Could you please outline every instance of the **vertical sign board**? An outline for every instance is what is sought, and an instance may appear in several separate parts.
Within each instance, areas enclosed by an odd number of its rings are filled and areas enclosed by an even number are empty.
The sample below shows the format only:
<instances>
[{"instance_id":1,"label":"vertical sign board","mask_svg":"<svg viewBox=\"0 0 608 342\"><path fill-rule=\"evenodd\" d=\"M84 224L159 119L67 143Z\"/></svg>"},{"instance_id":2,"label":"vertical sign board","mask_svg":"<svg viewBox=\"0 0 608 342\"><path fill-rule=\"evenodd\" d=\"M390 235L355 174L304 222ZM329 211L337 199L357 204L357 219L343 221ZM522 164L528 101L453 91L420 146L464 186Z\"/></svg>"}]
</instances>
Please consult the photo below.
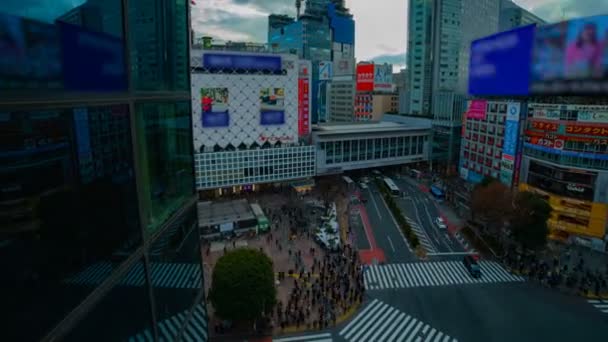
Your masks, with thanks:
<instances>
[{"instance_id":1,"label":"vertical sign board","mask_svg":"<svg viewBox=\"0 0 608 342\"><path fill-rule=\"evenodd\" d=\"M500 166L501 167L500 176L500 180L506 185L510 187L512 184L514 170L516 162L515 162L517 150L517 144L519 136L519 123L521 108L521 104L513 102L514 103L508 103L507 108L506 123L504 139L503 155Z\"/></svg>"},{"instance_id":2,"label":"vertical sign board","mask_svg":"<svg viewBox=\"0 0 608 342\"><path fill-rule=\"evenodd\" d=\"M300 77L298 81L298 134L300 137L308 135L309 131L309 79L304 77Z\"/></svg>"}]
</instances>

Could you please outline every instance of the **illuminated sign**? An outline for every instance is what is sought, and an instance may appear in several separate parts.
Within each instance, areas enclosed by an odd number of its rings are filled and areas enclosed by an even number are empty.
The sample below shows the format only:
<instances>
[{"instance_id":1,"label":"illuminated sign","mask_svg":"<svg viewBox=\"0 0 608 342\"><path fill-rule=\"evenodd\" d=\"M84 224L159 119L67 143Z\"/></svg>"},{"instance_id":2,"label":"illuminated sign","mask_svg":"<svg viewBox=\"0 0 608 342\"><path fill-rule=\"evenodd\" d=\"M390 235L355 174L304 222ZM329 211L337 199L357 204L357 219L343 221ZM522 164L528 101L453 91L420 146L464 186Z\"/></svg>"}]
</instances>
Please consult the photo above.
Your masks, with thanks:
<instances>
[{"instance_id":1,"label":"illuminated sign","mask_svg":"<svg viewBox=\"0 0 608 342\"><path fill-rule=\"evenodd\" d=\"M566 133L573 134L587 135L602 136L608 136L608 126L600 127L587 125L571 124L566 124Z\"/></svg>"},{"instance_id":2,"label":"illuminated sign","mask_svg":"<svg viewBox=\"0 0 608 342\"><path fill-rule=\"evenodd\" d=\"M559 120L560 118L560 110L555 109L535 108L533 109L532 110L532 115L533 117L538 119L555 120Z\"/></svg>"},{"instance_id":3,"label":"illuminated sign","mask_svg":"<svg viewBox=\"0 0 608 342\"><path fill-rule=\"evenodd\" d=\"M467 118L485 120L486 116L487 101L485 100L472 100L470 103L468 110L466 113Z\"/></svg>"},{"instance_id":4,"label":"illuminated sign","mask_svg":"<svg viewBox=\"0 0 608 342\"><path fill-rule=\"evenodd\" d=\"M309 82L308 78L299 78L298 83L298 136L306 136L309 132Z\"/></svg>"},{"instance_id":5,"label":"illuminated sign","mask_svg":"<svg viewBox=\"0 0 608 342\"><path fill-rule=\"evenodd\" d=\"M356 91L374 91L374 64L362 64L357 66L356 70L357 74Z\"/></svg>"},{"instance_id":6,"label":"illuminated sign","mask_svg":"<svg viewBox=\"0 0 608 342\"><path fill-rule=\"evenodd\" d=\"M583 111L579 111L577 121L582 122L591 122L604 123L608 123L608 112L601 112Z\"/></svg>"},{"instance_id":7,"label":"illuminated sign","mask_svg":"<svg viewBox=\"0 0 608 342\"><path fill-rule=\"evenodd\" d=\"M535 121L530 121L531 123L532 128L535 129L546 131L556 132L559 128L559 124L557 123L551 123Z\"/></svg>"},{"instance_id":8,"label":"illuminated sign","mask_svg":"<svg viewBox=\"0 0 608 342\"><path fill-rule=\"evenodd\" d=\"M270 56L235 54L205 53L203 56L203 67L212 70L222 70L227 69L234 70L253 71L266 70L276 72L281 72L281 56Z\"/></svg>"},{"instance_id":9,"label":"illuminated sign","mask_svg":"<svg viewBox=\"0 0 608 342\"><path fill-rule=\"evenodd\" d=\"M579 186L575 184L569 183L568 183L566 188L570 191L580 192L581 193L585 192L585 188Z\"/></svg>"},{"instance_id":10,"label":"illuminated sign","mask_svg":"<svg viewBox=\"0 0 608 342\"><path fill-rule=\"evenodd\" d=\"M319 62L319 80L322 81L330 80L332 77L332 62L328 61L322 61L324 62Z\"/></svg>"}]
</instances>

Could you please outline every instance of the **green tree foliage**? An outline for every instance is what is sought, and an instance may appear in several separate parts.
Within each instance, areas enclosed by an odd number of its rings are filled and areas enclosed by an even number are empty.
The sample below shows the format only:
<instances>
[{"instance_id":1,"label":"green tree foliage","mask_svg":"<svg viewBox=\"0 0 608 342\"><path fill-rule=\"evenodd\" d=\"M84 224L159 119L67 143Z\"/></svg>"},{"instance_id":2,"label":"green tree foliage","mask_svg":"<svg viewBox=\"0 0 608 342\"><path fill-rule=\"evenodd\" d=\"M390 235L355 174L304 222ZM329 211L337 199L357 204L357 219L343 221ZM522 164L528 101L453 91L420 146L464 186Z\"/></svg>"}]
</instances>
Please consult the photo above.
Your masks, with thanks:
<instances>
[{"instance_id":1,"label":"green tree foliage","mask_svg":"<svg viewBox=\"0 0 608 342\"><path fill-rule=\"evenodd\" d=\"M522 247L529 250L537 250L545 246L547 239L548 232L547 221L550 216L552 209L545 199L539 195L531 192L524 191L517 194L515 201L515 208L511 223L511 230L513 238Z\"/></svg>"},{"instance_id":2,"label":"green tree foliage","mask_svg":"<svg viewBox=\"0 0 608 342\"><path fill-rule=\"evenodd\" d=\"M494 233L500 233L505 221L510 217L513 209L513 198L512 193L508 187L499 181L490 177L486 177L487 182L483 186L484 182L480 183L473 191L471 201L471 206L475 220L480 220L485 223L488 230Z\"/></svg>"},{"instance_id":3,"label":"green tree foliage","mask_svg":"<svg viewBox=\"0 0 608 342\"><path fill-rule=\"evenodd\" d=\"M268 256L257 250L246 248L241 248L227 253L219 259L213 271L212 280L212 285L209 295L210 300L216 312L221 318L236 321L252 321L261 317L265 311L270 313L276 301L276 292L272 262Z\"/></svg>"}]
</instances>

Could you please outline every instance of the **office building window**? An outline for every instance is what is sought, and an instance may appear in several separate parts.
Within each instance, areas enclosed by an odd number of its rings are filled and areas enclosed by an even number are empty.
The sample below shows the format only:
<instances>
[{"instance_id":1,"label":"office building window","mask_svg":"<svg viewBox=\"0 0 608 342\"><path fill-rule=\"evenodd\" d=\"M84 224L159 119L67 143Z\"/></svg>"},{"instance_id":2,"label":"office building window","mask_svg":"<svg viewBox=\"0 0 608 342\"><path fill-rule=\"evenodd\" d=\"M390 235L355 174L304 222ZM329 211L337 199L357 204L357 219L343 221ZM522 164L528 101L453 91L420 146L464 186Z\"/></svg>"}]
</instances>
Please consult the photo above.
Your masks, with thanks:
<instances>
[{"instance_id":1,"label":"office building window","mask_svg":"<svg viewBox=\"0 0 608 342\"><path fill-rule=\"evenodd\" d=\"M0 190L0 224L2 252L1 262L3 291L0 298L6 311L3 336L5 340L39 340L99 284L105 280L127 255L141 245L141 230L139 226L128 107L118 105L99 107L83 107L75 109L49 109L24 112L4 112L0 121ZM37 324L30 324L34 317Z\"/></svg>"},{"instance_id":2,"label":"office building window","mask_svg":"<svg viewBox=\"0 0 608 342\"><path fill-rule=\"evenodd\" d=\"M164 103L136 103L135 112L137 133L140 185L143 197L142 202L147 233L153 233L159 225L163 223L193 195L193 179L192 138L190 108L188 102Z\"/></svg>"}]
</instances>

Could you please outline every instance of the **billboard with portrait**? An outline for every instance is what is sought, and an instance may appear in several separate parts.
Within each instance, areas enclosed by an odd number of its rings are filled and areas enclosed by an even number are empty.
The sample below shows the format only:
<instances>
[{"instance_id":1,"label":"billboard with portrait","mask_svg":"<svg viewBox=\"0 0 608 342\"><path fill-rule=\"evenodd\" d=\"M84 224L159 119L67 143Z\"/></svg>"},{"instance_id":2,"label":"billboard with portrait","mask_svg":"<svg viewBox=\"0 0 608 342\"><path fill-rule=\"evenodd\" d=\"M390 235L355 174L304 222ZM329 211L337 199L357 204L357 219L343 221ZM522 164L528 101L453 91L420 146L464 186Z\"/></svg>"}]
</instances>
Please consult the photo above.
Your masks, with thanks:
<instances>
[{"instance_id":1,"label":"billboard with portrait","mask_svg":"<svg viewBox=\"0 0 608 342\"><path fill-rule=\"evenodd\" d=\"M491 95L527 95L529 90L529 71L535 24L496 34L473 41L471 45L469 75L469 94L478 96Z\"/></svg>"},{"instance_id":2,"label":"billboard with portrait","mask_svg":"<svg viewBox=\"0 0 608 342\"><path fill-rule=\"evenodd\" d=\"M260 125L281 125L285 123L285 92L284 88L264 88L260 90L259 98L260 100Z\"/></svg>"},{"instance_id":3,"label":"billboard with portrait","mask_svg":"<svg viewBox=\"0 0 608 342\"><path fill-rule=\"evenodd\" d=\"M229 93L227 88L200 88L201 102L202 113L201 118L203 128L214 127L229 127Z\"/></svg>"},{"instance_id":4,"label":"billboard with portrait","mask_svg":"<svg viewBox=\"0 0 608 342\"><path fill-rule=\"evenodd\" d=\"M358 64L356 70L357 74L356 91L374 91L374 64Z\"/></svg>"},{"instance_id":5,"label":"billboard with portrait","mask_svg":"<svg viewBox=\"0 0 608 342\"><path fill-rule=\"evenodd\" d=\"M605 94L608 89L608 15L581 18L540 27L536 31L533 50L533 58L531 72L532 81L531 87L532 93L545 94L560 94L564 95L573 94Z\"/></svg>"},{"instance_id":6,"label":"billboard with portrait","mask_svg":"<svg viewBox=\"0 0 608 342\"><path fill-rule=\"evenodd\" d=\"M322 81L326 81L331 79L333 74L332 69L332 62L328 61L321 61L323 62L319 62L319 80Z\"/></svg>"}]
</instances>

